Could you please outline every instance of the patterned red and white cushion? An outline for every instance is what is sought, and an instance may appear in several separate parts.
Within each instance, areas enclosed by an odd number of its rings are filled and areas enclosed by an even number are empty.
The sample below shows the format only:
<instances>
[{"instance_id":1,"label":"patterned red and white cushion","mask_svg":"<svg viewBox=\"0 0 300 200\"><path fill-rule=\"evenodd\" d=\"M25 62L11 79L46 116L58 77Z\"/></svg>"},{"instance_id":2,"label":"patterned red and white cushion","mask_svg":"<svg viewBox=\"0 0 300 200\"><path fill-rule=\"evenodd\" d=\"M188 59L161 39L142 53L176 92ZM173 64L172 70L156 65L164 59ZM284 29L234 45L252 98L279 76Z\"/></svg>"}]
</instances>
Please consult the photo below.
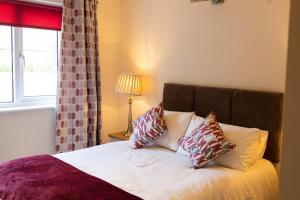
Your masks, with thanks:
<instances>
[{"instance_id":1,"label":"patterned red and white cushion","mask_svg":"<svg viewBox=\"0 0 300 200\"><path fill-rule=\"evenodd\" d=\"M178 144L186 151L190 153L190 158L194 167L195 168L199 168L204 166L217 157L233 149L236 145L229 142L224 139L224 134L217 121L214 113L210 113L204 120L196 129L194 129L191 135L179 139Z\"/></svg>"},{"instance_id":2,"label":"patterned red and white cushion","mask_svg":"<svg viewBox=\"0 0 300 200\"><path fill-rule=\"evenodd\" d=\"M134 131L130 139L134 148L137 149L142 148L160 136L168 131L164 115L162 103L159 104L159 105L150 109L145 113L137 118L133 123L134 127Z\"/></svg>"}]
</instances>

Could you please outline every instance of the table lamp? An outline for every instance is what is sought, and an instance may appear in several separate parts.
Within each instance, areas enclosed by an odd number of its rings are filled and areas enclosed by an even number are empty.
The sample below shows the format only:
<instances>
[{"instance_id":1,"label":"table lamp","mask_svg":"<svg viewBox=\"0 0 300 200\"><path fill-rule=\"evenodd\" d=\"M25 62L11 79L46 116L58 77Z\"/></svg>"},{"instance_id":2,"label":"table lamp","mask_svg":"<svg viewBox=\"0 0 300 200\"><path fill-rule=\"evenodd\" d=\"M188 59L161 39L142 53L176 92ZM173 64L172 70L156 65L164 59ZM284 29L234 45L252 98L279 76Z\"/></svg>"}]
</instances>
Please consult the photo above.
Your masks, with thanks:
<instances>
[{"instance_id":1,"label":"table lamp","mask_svg":"<svg viewBox=\"0 0 300 200\"><path fill-rule=\"evenodd\" d=\"M132 96L141 96L142 90L141 76L135 74L127 73L121 73L117 82L116 91L116 92L121 94L128 95L129 110L128 117L128 125L127 130L124 134L124 136L129 136L131 135L133 131L132 122L132 107L131 109L132 103Z\"/></svg>"}]
</instances>

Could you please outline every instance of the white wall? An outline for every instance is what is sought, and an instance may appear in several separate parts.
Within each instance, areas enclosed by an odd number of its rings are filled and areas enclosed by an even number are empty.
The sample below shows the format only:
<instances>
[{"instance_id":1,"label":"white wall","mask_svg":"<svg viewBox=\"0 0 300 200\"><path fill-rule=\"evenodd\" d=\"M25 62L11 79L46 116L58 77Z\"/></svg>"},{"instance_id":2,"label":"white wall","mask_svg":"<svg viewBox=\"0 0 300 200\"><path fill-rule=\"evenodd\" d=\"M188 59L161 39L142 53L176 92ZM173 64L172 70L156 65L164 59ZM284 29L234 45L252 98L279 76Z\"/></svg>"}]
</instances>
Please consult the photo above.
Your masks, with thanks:
<instances>
[{"instance_id":1,"label":"white wall","mask_svg":"<svg viewBox=\"0 0 300 200\"><path fill-rule=\"evenodd\" d=\"M289 0L228 0L222 5L213 5L209 2L192 3L188 0L127 0L121 2L121 72L135 72L144 75L144 97L135 98L134 107L134 116L138 115L151 105L159 102L161 98L163 83L168 82L186 83L202 85L251 89L283 92L285 88L286 58L287 51L289 4ZM127 106L126 98L122 98L120 102L120 115L123 128L126 126Z\"/></svg>"},{"instance_id":2,"label":"white wall","mask_svg":"<svg viewBox=\"0 0 300 200\"><path fill-rule=\"evenodd\" d=\"M299 24L300 16L300 4L299 0L292 0L291 3L290 34L289 43L288 58L287 73L286 96L285 103L284 126L283 143L282 156L281 171L280 194L280 200L299 200L299 194L300 186L299 182L300 178L300 171L299 173L300 165L300 151L299 146L300 136L299 132L300 94L299 85L300 87L300 59L299 55L300 49L300 28Z\"/></svg>"},{"instance_id":3,"label":"white wall","mask_svg":"<svg viewBox=\"0 0 300 200\"><path fill-rule=\"evenodd\" d=\"M114 91L114 88L118 77L120 62L120 0L101 0L98 7L99 30L100 42L100 50L101 72L102 94L102 105L103 125L102 136L103 142L109 141L108 134L120 130L118 121L119 115L118 107L119 103L118 97Z\"/></svg>"},{"instance_id":4,"label":"white wall","mask_svg":"<svg viewBox=\"0 0 300 200\"><path fill-rule=\"evenodd\" d=\"M54 108L40 108L38 109L24 110L20 111L8 112L0 111L0 161L10 160L16 158L23 156L27 156L39 154L54 154L54 133L55 117Z\"/></svg>"}]
</instances>

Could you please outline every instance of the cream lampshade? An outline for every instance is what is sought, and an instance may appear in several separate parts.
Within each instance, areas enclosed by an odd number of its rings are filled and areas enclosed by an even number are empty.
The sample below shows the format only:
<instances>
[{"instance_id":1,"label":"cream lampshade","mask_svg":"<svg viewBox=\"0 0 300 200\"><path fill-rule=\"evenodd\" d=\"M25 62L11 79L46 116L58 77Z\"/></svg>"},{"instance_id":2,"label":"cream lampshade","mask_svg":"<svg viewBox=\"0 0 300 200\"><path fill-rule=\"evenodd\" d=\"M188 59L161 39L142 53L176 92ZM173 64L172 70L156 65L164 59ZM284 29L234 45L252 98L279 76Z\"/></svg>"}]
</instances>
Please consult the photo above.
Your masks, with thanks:
<instances>
[{"instance_id":1,"label":"cream lampshade","mask_svg":"<svg viewBox=\"0 0 300 200\"><path fill-rule=\"evenodd\" d=\"M128 95L129 110L128 117L128 126L127 131L123 134L126 136L130 136L133 131L132 122L132 110L131 106L132 104L132 100L131 96L140 96L142 93L142 85L141 76L135 74L127 73L121 73L117 82L116 91L116 92L121 94Z\"/></svg>"}]
</instances>

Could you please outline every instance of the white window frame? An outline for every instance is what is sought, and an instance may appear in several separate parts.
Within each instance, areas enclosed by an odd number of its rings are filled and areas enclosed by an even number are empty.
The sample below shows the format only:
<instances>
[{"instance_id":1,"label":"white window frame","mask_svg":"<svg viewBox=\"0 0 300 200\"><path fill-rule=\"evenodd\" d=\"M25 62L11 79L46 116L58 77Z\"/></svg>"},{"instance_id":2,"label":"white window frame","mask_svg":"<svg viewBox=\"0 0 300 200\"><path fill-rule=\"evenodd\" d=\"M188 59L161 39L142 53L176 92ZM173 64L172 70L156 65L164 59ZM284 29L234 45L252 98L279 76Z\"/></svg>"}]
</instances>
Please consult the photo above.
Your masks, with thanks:
<instances>
[{"instance_id":1,"label":"white window frame","mask_svg":"<svg viewBox=\"0 0 300 200\"><path fill-rule=\"evenodd\" d=\"M36 96L28 97L24 96L24 70L26 59L23 53L23 37L22 28L16 27L11 26L12 53L12 69L13 83L12 81L13 87L13 98L12 102L0 102L0 108L22 107L33 106L51 106L51 107L55 106L56 100L56 95L52 95ZM59 40L60 34L57 30L57 48L60 49L60 44ZM57 65L59 65L59 59L58 57Z\"/></svg>"}]
</instances>

